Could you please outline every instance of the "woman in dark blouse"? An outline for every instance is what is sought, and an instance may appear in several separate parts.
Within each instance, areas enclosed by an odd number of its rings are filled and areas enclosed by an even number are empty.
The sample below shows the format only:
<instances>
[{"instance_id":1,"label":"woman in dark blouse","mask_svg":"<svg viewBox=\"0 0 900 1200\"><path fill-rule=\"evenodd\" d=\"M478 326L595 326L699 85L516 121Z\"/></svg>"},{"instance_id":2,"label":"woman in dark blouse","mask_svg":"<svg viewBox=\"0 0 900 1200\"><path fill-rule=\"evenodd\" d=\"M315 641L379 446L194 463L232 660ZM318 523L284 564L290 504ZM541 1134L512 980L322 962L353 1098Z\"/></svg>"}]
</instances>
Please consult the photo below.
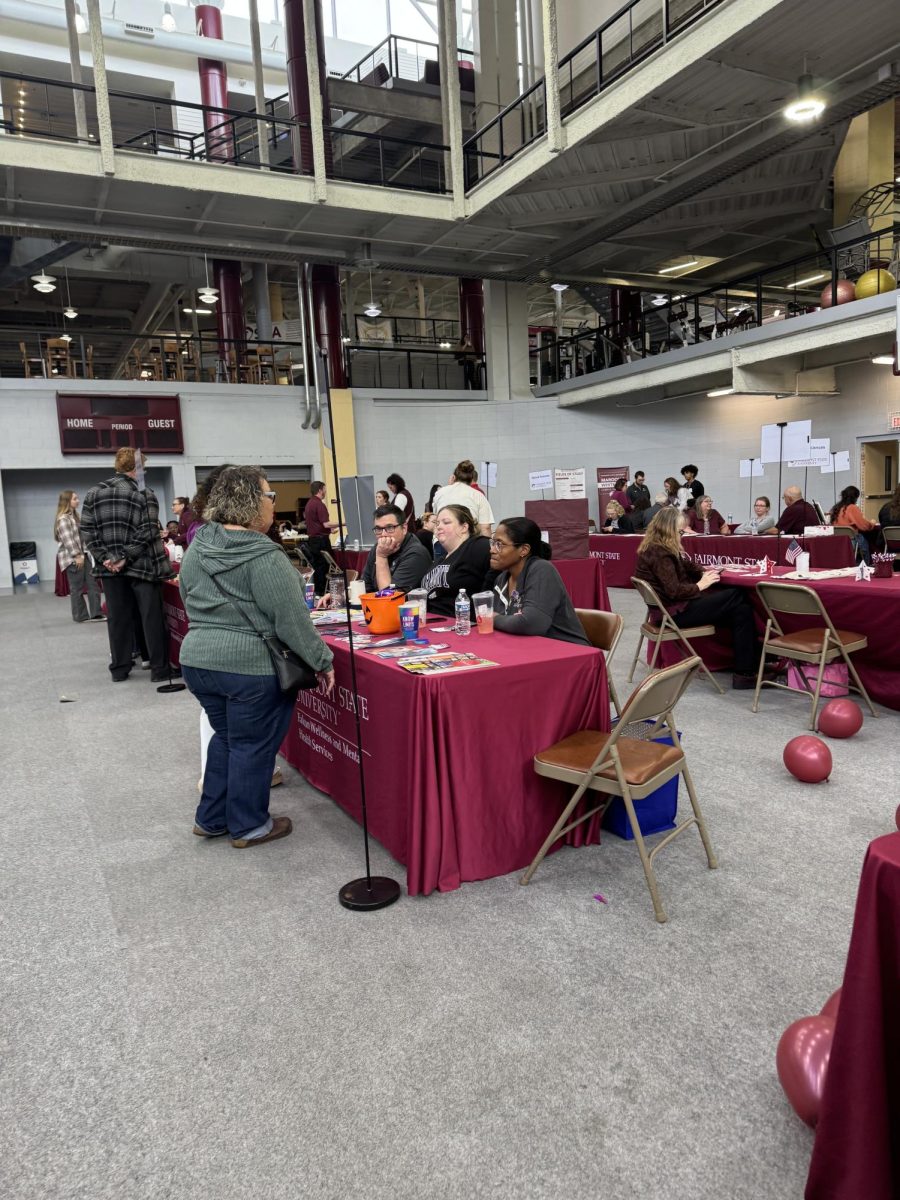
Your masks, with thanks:
<instances>
[{"instance_id":1,"label":"woman in dark blouse","mask_svg":"<svg viewBox=\"0 0 900 1200\"><path fill-rule=\"evenodd\" d=\"M449 617L454 614L455 601L461 588L465 589L470 601L473 593L481 591L489 569L490 557L490 546L488 538L480 535L473 516L469 510L459 505L447 505L436 514L433 539L443 547L445 554L422 579L421 588L428 590L428 611Z\"/></svg>"}]
</instances>

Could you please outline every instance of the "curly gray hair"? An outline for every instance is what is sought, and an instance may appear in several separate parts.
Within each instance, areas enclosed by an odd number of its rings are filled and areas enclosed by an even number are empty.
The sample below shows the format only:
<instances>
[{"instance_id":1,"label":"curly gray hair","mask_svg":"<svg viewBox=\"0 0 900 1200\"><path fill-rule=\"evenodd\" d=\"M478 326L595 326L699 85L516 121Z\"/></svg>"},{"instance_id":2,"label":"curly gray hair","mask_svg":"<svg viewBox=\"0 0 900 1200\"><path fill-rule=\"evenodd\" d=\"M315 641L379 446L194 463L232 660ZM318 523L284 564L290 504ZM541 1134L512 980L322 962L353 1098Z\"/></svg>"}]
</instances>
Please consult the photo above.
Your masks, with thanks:
<instances>
[{"instance_id":1,"label":"curly gray hair","mask_svg":"<svg viewBox=\"0 0 900 1200\"><path fill-rule=\"evenodd\" d=\"M221 473L208 497L208 503L203 515L205 521L247 527L259 516L262 497L261 481L265 477L260 465L230 466Z\"/></svg>"}]
</instances>

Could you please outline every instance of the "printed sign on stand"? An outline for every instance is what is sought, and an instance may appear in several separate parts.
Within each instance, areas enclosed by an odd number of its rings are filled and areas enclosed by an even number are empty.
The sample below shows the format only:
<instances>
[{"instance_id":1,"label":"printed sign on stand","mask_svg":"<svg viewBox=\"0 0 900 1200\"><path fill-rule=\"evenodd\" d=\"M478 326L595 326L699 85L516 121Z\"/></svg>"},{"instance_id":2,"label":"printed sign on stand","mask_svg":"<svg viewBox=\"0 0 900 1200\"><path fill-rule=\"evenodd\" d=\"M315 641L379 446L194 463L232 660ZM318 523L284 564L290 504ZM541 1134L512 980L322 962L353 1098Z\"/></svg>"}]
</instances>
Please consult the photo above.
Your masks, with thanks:
<instances>
[{"instance_id":1,"label":"printed sign on stand","mask_svg":"<svg viewBox=\"0 0 900 1200\"><path fill-rule=\"evenodd\" d=\"M545 470L529 473L529 487L531 491L538 491L551 490L553 487L553 473L552 469Z\"/></svg>"},{"instance_id":2,"label":"printed sign on stand","mask_svg":"<svg viewBox=\"0 0 900 1200\"><path fill-rule=\"evenodd\" d=\"M810 439L808 454L798 459L790 459L787 465L791 468L806 468L818 466L825 466L830 460L830 439L826 438Z\"/></svg>"},{"instance_id":3,"label":"printed sign on stand","mask_svg":"<svg viewBox=\"0 0 900 1200\"><path fill-rule=\"evenodd\" d=\"M582 499L586 498L585 467L572 469L555 469L554 478L555 498L559 500Z\"/></svg>"}]
</instances>

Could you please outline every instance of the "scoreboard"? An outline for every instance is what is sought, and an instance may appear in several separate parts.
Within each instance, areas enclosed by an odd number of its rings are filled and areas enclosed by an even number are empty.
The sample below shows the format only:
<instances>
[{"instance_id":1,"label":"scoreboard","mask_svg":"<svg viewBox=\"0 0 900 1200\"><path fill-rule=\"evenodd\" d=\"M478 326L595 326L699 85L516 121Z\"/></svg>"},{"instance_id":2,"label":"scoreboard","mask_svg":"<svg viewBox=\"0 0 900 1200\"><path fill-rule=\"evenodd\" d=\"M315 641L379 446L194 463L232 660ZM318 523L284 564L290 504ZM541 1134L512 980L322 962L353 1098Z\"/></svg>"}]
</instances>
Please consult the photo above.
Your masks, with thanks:
<instances>
[{"instance_id":1,"label":"scoreboard","mask_svg":"<svg viewBox=\"0 0 900 1200\"><path fill-rule=\"evenodd\" d=\"M142 396L57 392L57 407L61 449L63 454L110 453L122 447L129 447L155 453L180 454L184 452L179 396Z\"/></svg>"}]
</instances>

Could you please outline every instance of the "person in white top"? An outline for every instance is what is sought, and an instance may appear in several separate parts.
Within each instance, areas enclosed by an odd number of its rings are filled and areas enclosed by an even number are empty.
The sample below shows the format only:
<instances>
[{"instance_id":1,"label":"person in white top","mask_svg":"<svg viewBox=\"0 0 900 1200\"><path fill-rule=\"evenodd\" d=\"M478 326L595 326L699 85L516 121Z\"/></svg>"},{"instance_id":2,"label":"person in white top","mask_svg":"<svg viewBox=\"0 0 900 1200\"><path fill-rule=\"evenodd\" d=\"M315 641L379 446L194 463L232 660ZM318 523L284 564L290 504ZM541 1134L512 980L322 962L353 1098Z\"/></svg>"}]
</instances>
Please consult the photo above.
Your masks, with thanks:
<instances>
[{"instance_id":1,"label":"person in white top","mask_svg":"<svg viewBox=\"0 0 900 1200\"><path fill-rule=\"evenodd\" d=\"M479 528L479 533L485 536L490 536L492 532L493 514L489 503L484 494L470 485L478 477L473 462L464 459L456 467L447 485L438 490L433 501L433 510L437 512L449 505L459 505L469 510Z\"/></svg>"}]
</instances>

